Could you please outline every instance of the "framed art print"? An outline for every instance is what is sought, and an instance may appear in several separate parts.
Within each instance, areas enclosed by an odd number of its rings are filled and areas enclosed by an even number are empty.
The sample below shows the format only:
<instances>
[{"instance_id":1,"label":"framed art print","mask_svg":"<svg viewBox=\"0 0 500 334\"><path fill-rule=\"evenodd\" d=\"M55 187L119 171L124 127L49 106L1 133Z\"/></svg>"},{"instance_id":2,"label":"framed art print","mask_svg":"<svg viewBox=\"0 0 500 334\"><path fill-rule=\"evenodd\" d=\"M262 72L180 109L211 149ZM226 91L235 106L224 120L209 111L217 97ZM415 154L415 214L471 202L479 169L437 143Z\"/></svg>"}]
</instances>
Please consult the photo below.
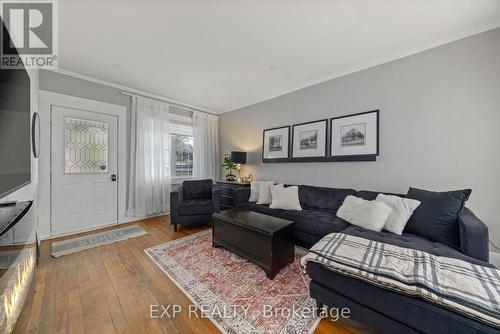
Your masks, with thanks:
<instances>
[{"instance_id":1,"label":"framed art print","mask_svg":"<svg viewBox=\"0 0 500 334\"><path fill-rule=\"evenodd\" d=\"M379 153L379 110L367 112L332 118L331 121L331 133L330 137L331 145L331 157L344 158L345 161L353 160L358 160L362 158L372 157L374 159Z\"/></svg>"},{"instance_id":2,"label":"framed art print","mask_svg":"<svg viewBox=\"0 0 500 334\"><path fill-rule=\"evenodd\" d=\"M292 125L292 158L326 157L327 153L327 133L328 119L316 121Z\"/></svg>"},{"instance_id":3,"label":"framed art print","mask_svg":"<svg viewBox=\"0 0 500 334\"><path fill-rule=\"evenodd\" d=\"M271 129L267 129L263 131L263 139L262 158L263 162L270 162L275 159L287 159L289 155L290 126L286 126L284 127L275 128Z\"/></svg>"}]
</instances>

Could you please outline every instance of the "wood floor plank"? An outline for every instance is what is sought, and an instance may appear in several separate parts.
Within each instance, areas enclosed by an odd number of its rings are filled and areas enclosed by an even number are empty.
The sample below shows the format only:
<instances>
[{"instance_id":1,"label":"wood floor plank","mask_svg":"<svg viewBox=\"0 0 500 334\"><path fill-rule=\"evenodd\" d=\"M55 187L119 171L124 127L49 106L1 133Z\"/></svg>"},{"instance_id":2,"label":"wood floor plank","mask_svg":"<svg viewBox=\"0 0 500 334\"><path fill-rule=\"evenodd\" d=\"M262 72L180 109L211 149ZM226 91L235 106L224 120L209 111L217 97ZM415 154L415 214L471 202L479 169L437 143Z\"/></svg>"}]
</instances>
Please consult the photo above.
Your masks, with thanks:
<instances>
[{"instance_id":1,"label":"wood floor plank","mask_svg":"<svg viewBox=\"0 0 500 334\"><path fill-rule=\"evenodd\" d=\"M123 269L127 274L122 278L126 283L129 288L128 295L133 298L138 311L139 317L144 324L148 333L162 333L163 331L157 322L150 318L149 313L149 304L146 304L139 291L142 288L148 286L147 278L141 274L140 266L136 263L132 263L133 255L130 250L131 246L126 243L122 243L119 247L118 255Z\"/></svg>"},{"instance_id":2,"label":"wood floor plank","mask_svg":"<svg viewBox=\"0 0 500 334\"><path fill-rule=\"evenodd\" d=\"M169 216L161 216L133 223L138 224L148 232L146 235L56 258L51 258L50 251L52 241L43 241L41 245L41 257L31 289L13 333L50 333L82 334L107 333L169 333L220 333L214 324L206 318L188 318L188 312L182 312L174 318L165 317L160 319L150 318L150 305L168 305L179 304L185 311L192 304L188 297L145 255L144 249L204 230L207 227L181 227L174 233ZM323 319L315 331L316 334L334 333L339 334L353 334L358 332L346 324ZM56 241L97 232L96 231L54 239ZM111 227L102 230L117 228Z\"/></svg>"},{"instance_id":3,"label":"wood floor plank","mask_svg":"<svg viewBox=\"0 0 500 334\"><path fill-rule=\"evenodd\" d=\"M67 309L66 311L68 320L66 326L66 332L62 328L60 333L74 334L73 333L79 334L84 333L84 320L80 295L79 280L78 276L79 274L77 269L76 254L67 255L66 263L67 281Z\"/></svg>"},{"instance_id":4,"label":"wood floor plank","mask_svg":"<svg viewBox=\"0 0 500 334\"><path fill-rule=\"evenodd\" d=\"M68 274L67 270L69 259L68 257L61 259L61 263L56 275L56 281L55 302L55 314L54 331L60 333L67 333L67 326L68 314L67 310L68 298Z\"/></svg>"},{"instance_id":5,"label":"wood floor plank","mask_svg":"<svg viewBox=\"0 0 500 334\"><path fill-rule=\"evenodd\" d=\"M39 267L37 270L35 277L35 288L33 291L33 297L31 309L26 330L26 333L36 333L39 325L45 317L45 313L43 317L41 313L42 309L42 302L43 302L46 278L49 266L49 259L47 258L47 254L49 250L49 245L47 244L43 245L43 243L40 248L41 254L39 261Z\"/></svg>"},{"instance_id":6,"label":"wood floor plank","mask_svg":"<svg viewBox=\"0 0 500 334\"><path fill-rule=\"evenodd\" d=\"M92 303L95 305L92 313L99 325L102 333L116 333L115 328L106 301L101 282L107 278L99 274L97 267L101 265L100 260L96 260L102 250L95 248L90 250L88 256L83 259L86 265L90 286L91 287Z\"/></svg>"},{"instance_id":7,"label":"wood floor plank","mask_svg":"<svg viewBox=\"0 0 500 334\"><path fill-rule=\"evenodd\" d=\"M96 301L94 297L90 281L87 267L85 261L85 257L89 255L83 252L76 254L77 271L78 273L79 291L83 318L83 322L84 328L86 333L101 333L100 329L100 325L95 317L95 312Z\"/></svg>"},{"instance_id":8,"label":"wood floor plank","mask_svg":"<svg viewBox=\"0 0 500 334\"><path fill-rule=\"evenodd\" d=\"M119 256L110 252L108 257L103 260L103 263L106 269L112 285L124 314L126 318L129 329L132 333L147 333L146 328L143 323L139 313L140 312L133 297L128 291L134 287L129 287L125 279L127 273L124 271L123 266L118 263L120 260Z\"/></svg>"},{"instance_id":9,"label":"wood floor plank","mask_svg":"<svg viewBox=\"0 0 500 334\"><path fill-rule=\"evenodd\" d=\"M99 252L97 257L94 258L96 266L95 266L97 273L101 292L105 300L105 303L109 313L116 332L121 334L130 333L126 317L124 313L115 291L110 281L110 278L103 263L105 262L103 256L107 256L108 252L104 250L103 252Z\"/></svg>"}]
</instances>

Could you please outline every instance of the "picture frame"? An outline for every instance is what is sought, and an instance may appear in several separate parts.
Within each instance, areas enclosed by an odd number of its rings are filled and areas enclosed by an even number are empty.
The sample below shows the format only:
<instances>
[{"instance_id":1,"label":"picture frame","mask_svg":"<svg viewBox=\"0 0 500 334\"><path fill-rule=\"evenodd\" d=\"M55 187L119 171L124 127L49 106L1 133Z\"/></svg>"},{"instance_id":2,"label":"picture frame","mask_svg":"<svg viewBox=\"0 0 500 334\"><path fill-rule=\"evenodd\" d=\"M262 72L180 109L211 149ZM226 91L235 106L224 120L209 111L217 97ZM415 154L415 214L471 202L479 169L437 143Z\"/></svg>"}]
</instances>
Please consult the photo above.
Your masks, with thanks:
<instances>
[{"instance_id":1,"label":"picture frame","mask_svg":"<svg viewBox=\"0 0 500 334\"><path fill-rule=\"evenodd\" d=\"M272 128L263 130L262 160L264 162L278 162L289 159L290 143L290 126L284 126L282 127Z\"/></svg>"},{"instance_id":2,"label":"picture frame","mask_svg":"<svg viewBox=\"0 0 500 334\"><path fill-rule=\"evenodd\" d=\"M379 109L371 111L330 118L330 154L332 158L338 161L374 161L379 154Z\"/></svg>"},{"instance_id":3,"label":"picture frame","mask_svg":"<svg viewBox=\"0 0 500 334\"><path fill-rule=\"evenodd\" d=\"M328 119L320 120L296 124L292 126L291 155L292 159L300 158L301 160L305 160L309 158L313 158L326 157L328 153L327 143L328 127Z\"/></svg>"}]
</instances>

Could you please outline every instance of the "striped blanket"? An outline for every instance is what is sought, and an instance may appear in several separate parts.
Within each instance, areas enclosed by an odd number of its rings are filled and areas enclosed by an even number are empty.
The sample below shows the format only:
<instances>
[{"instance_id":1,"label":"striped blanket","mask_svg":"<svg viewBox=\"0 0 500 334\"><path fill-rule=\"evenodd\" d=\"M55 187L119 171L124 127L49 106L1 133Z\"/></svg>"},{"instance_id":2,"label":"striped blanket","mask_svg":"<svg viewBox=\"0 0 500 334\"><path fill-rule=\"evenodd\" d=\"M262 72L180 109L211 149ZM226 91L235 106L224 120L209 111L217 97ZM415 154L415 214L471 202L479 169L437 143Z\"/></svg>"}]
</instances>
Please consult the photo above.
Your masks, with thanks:
<instances>
[{"instance_id":1,"label":"striped blanket","mask_svg":"<svg viewBox=\"0 0 500 334\"><path fill-rule=\"evenodd\" d=\"M417 250L400 247L340 233L332 233L323 238L311 248L309 253L301 259L301 265L305 274L308 261L317 262L336 272L363 280L369 283L405 294L422 298L436 304L495 327L500 327L500 271L482 266L476 265L457 259L436 256Z\"/></svg>"}]
</instances>

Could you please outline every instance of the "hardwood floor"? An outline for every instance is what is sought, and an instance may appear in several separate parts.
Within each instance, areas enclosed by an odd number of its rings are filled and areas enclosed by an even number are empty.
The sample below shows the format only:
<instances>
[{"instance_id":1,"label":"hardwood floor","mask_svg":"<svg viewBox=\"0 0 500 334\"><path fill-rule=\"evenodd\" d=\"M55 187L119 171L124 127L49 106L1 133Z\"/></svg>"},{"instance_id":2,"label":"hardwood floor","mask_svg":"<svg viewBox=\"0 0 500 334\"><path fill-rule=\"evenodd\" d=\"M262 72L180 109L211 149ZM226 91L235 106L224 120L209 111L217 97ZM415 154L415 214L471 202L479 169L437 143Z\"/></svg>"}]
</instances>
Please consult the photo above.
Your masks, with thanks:
<instances>
[{"instance_id":1,"label":"hardwood floor","mask_svg":"<svg viewBox=\"0 0 500 334\"><path fill-rule=\"evenodd\" d=\"M186 310L191 302L147 257L143 251L146 248L200 231L207 227L193 227L181 228L175 233L167 215L137 222L147 231L147 235L130 239L53 259L50 254L51 241L43 241L41 245L41 256L35 280L13 333L132 333L221 333L207 318L188 318L187 312L182 312L174 318L150 319L149 314L149 304L179 304ZM315 331L318 334L330 333L343 334L351 334L356 332L343 323L323 319ZM62 240L68 237L53 240Z\"/></svg>"}]
</instances>

